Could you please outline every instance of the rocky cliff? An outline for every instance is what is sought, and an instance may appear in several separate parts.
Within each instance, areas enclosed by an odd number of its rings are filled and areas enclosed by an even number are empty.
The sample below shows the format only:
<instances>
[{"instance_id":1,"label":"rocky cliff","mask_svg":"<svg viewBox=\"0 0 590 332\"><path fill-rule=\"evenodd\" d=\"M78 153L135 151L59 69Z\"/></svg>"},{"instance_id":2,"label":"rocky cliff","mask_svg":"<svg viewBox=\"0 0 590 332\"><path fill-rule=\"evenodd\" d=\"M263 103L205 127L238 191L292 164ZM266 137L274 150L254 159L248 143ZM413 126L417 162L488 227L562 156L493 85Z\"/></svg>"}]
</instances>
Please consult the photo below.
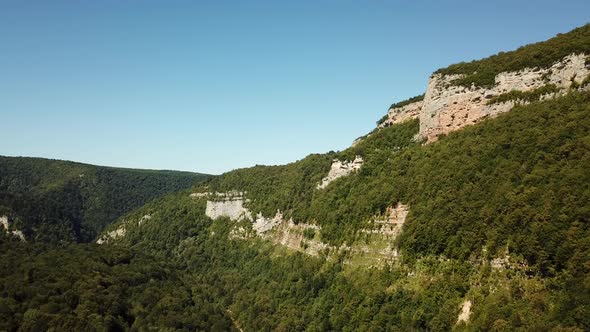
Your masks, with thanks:
<instances>
[{"instance_id":1,"label":"rocky cliff","mask_svg":"<svg viewBox=\"0 0 590 332\"><path fill-rule=\"evenodd\" d=\"M324 253L332 257L343 254L348 258L344 262L357 265L374 266L381 266L385 263L391 262L398 257L398 250L392 243L401 232L409 210L406 205L400 204L394 207L388 207L383 215L374 216L361 231L362 240L351 244L345 244L338 247L329 245L320 240L321 226L300 222L296 223L292 218L286 219L279 209L273 217L266 217L261 213L255 214L243 205L250 201L245 198L245 192L232 191L225 193L193 193L189 195L193 200L206 199L206 215L213 220L224 217L235 223L230 234L230 239L246 239L254 237L259 237L279 245L314 256ZM122 235L111 232L106 235L112 238L120 237Z\"/></svg>"},{"instance_id":2,"label":"rocky cliff","mask_svg":"<svg viewBox=\"0 0 590 332\"><path fill-rule=\"evenodd\" d=\"M500 103L489 103L488 101L502 94L517 91L527 92L551 84L562 90L569 88L574 84L580 84L589 76L590 70L585 64L586 54L571 54L547 68L527 68L514 72L504 72L497 75L495 79L495 84L491 89L473 86L469 87L454 85L454 81L460 77L456 75L445 76L437 73L431 77L425 96L422 108L419 113L420 125L420 137L430 141L436 140L439 135L448 133L470 124L474 124L487 117L508 111L513 107L517 100Z\"/></svg>"},{"instance_id":3,"label":"rocky cliff","mask_svg":"<svg viewBox=\"0 0 590 332\"><path fill-rule=\"evenodd\" d=\"M424 102L421 100L400 107L392 106L388 111L386 119L378 125L378 128L382 128L390 126L394 124L400 123L410 119L413 119L418 117L423 106Z\"/></svg>"},{"instance_id":4,"label":"rocky cliff","mask_svg":"<svg viewBox=\"0 0 590 332\"><path fill-rule=\"evenodd\" d=\"M11 225L9 221L8 216L0 216L0 225L4 230L7 234L10 234L16 237L22 241L26 242L25 236L24 236L23 232L15 228Z\"/></svg>"},{"instance_id":5,"label":"rocky cliff","mask_svg":"<svg viewBox=\"0 0 590 332\"><path fill-rule=\"evenodd\" d=\"M244 203L248 202L244 197L244 193L235 191L225 193L195 193L190 197L207 197L206 215L213 219L216 219L220 217L227 217L233 220L252 219L252 215L248 210L244 208Z\"/></svg>"},{"instance_id":6,"label":"rocky cliff","mask_svg":"<svg viewBox=\"0 0 590 332\"><path fill-rule=\"evenodd\" d=\"M465 75L447 75L436 73L431 76L423 101L414 102L398 108L391 108L388 112L386 120L380 124L379 128L384 127L410 119L419 118L420 126L419 139L425 139L427 143L434 141L440 136L478 122L485 118L509 111L517 103L526 103L527 101L518 98L517 91L522 97L546 87L551 87L551 93L541 94L539 98L551 98L564 93L571 88L585 88L590 74L590 67L587 54L570 54L546 68L525 68L519 71L501 72L495 76L495 84L491 87L483 87L472 85L468 87L457 84L457 80L461 79ZM511 94L514 98L504 98Z\"/></svg>"},{"instance_id":7,"label":"rocky cliff","mask_svg":"<svg viewBox=\"0 0 590 332\"><path fill-rule=\"evenodd\" d=\"M328 184L337 179L341 177L349 175L353 172L361 168L363 161L362 156L356 156L354 160L350 161L346 160L345 161L341 161L337 159L333 160L330 170L327 176L323 178L321 183L317 185L316 189L322 189L329 185Z\"/></svg>"}]
</instances>

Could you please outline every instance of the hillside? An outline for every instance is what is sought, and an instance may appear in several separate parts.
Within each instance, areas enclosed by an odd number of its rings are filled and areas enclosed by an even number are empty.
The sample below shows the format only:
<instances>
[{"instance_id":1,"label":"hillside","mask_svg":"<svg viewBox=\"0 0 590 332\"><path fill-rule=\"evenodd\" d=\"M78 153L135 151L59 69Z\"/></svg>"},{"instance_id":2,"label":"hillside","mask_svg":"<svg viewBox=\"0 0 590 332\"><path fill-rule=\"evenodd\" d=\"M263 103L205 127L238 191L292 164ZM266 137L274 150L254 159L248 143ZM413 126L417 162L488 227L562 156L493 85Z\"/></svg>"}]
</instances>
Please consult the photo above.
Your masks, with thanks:
<instances>
[{"instance_id":1,"label":"hillside","mask_svg":"<svg viewBox=\"0 0 590 332\"><path fill-rule=\"evenodd\" d=\"M581 331L590 330L590 95L588 25L550 40L475 62L450 67L433 74L424 95L394 104L378 127L344 151L315 154L286 165L238 169L154 199L106 226L94 243L61 247L24 243L4 234L0 236L0 318L0 330L84 330L417 331ZM55 178L27 182L39 192L51 192ZM71 168L67 182L88 178L77 168ZM473 77L488 68L482 83ZM19 188L18 175L10 187Z\"/></svg>"},{"instance_id":2,"label":"hillside","mask_svg":"<svg viewBox=\"0 0 590 332\"><path fill-rule=\"evenodd\" d=\"M72 162L37 158L11 157L0 156L0 216L6 217L12 228L21 232L26 240L52 243L67 242L91 242L104 227L119 217L157 197L179 190L187 188L207 178L207 175L186 172L145 170L104 167Z\"/></svg>"},{"instance_id":3,"label":"hillside","mask_svg":"<svg viewBox=\"0 0 590 332\"><path fill-rule=\"evenodd\" d=\"M460 330L525 329L590 328L590 289L586 283L590 258L590 230L587 224L590 197L588 169L590 165L590 93L573 91L564 97L517 107L510 112L451 134L425 146L411 141L419 126L415 119L374 132L359 144L338 154L314 155L288 165L237 170L212 179L188 191L156 200L112 225L110 229L125 229L124 233L107 233L104 239L121 247L162 257L173 257L191 277L212 286L218 305L229 308L244 330L286 329L335 330L393 329ZM362 155L363 167L328 184L325 188L317 188L334 158L349 159ZM399 222L402 209L409 211L401 231L389 231L386 221ZM463 320L459 319L462 307L466 307Z\"/></svg>"}]
</instances>

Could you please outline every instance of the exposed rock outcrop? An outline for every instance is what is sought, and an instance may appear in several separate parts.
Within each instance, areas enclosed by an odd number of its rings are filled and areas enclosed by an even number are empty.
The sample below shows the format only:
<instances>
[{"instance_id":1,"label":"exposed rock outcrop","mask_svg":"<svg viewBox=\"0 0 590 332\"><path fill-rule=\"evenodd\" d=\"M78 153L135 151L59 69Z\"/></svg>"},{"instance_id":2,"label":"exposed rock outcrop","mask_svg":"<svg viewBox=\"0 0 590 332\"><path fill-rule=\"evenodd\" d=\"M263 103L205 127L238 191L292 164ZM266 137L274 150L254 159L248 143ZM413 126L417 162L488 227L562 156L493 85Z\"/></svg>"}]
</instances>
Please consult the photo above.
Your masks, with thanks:
<instances>
[{"instance_id":1,"label":"exposed rock outcrop","mask_svg":"<svg viewBox=\"0 0 590 332\"><path fill-rule=\"evenodd\" d=\"M380 128L383 128L412 119L418 118L424 103L423 101L419 101L400 107L393 107L388 110L387 115L387 119L377 126Z\"/></svg>"},{"instance_id":2,"label":"exposed rock outcrop","mask_svg":"<svg viewBox=\"0 0 590 332\"><path fill-rule=\"evenodd\" d=\"M363 160L361 156L356 156L353 161L341 161L337 159L333 160L330 170L327 176L323 178L321 183L317 185L317 189L322 189L326 187L330 183L338 178L346 176L359 169L360 169L363 163Z\"/></svg>"},{"instance_id":3,"label":"exposed rock outcrop","mask_svg":"<svg viewBox=\"0 0 590 332\"><path fill-rule=\"evenodd\" d=\"M140 226L144 223L152 218L152 216L148 214L145 215L139 220L138 225Z\"/></svg>"},{"instance_id":4,"label":"exposed rock outcrop","mask_svg":"<svg viewBox=\"0 0 590 332\"><path fill-rule=\"evenodd\" d=\"M105 234L97 239L96 244L102 244L107 243L112 240L116 240L122 238L126 235L127 231L127 226L134 221L123 221L121 225L116 229ZM152 219L152 215L146 214L140 218L137 222L137 226L142 226L146 222Z\"/></svg>"},{"instance_id":5,"label":"exposed rock outcrop","mask_svg":"<svg viewBox=\"0 0 590 332\"><path fill-rule=\"evenodd\" d=\"M399 204L394 207L388 207L383 215L377 216L372 220L369 228L361 230L367 235L366 244L355 244L348 249L353 255L362 256L364 260L363 265L380 266L386 263L390 263L399 257L399 253L397 249L393 244L394 241L401 232L407 216L409 212L408 206L403 204Z\"/></svg>"},{"instance_id":6,"label":"exposed rock outcrop","mask_svg":"<svg viewBox=\"0 0 590 332\"><path fill-rule=\"evenodd\" d=\"M242 205L247 201L244 197L244 193L232 191L228 193L193 193L190 197L199 198L207 198L206 216L214 220L224 216L235 222L247 220L252 222L251 226L254 235L287 247L291 249L304 252L311 255L318 255L321 250L329 247L320 241L305 236L305 230L319 231L319 226L303 223L295 224L292 219L286 220L281 212L278 209L274 217L268 218L259 213L253 218L253 213ZM237 224L231 232L229 237L245 239L253 236L244 226ZM208 200L213 197L216 200Z\"/></svg>"},{"instance_id":7,"label":"exposed rock outcrop","mask_svg":"<svg viewBox=\"0 0 590 332\"><path fill-rule=\"evenodd\" d=\"M244 206L245 201L243 192L232 191L227 193L205 193L207 194L199 193L191 194L192 197L207 197L206 215L212 219L216 219L220 217L227 217L235 221L246 219L252 219L252 214Z\"/></svg>"},{"instance_id":8,"label":"exposed rock outcrop","mask_svg":"<svg viewBox=\"0 0 590 332\"><path fill-rule=\"evenodd\" d=\"M253 217L254 213L243 206L247 200L242 192L233 191L226 193L194 193L189 196L198 199L207 199L206 215L214 220L224 216L236 223L229 235L230 239L248 239L254 237L259 237L279 245L314 256L324 253L333 254L345 254L349 256L347 263L356 264L353 259L361 260L363 265L370 266L381 266L385 263L391 262L399 256L398 251L392 244L394 239L399 235L408 213L408 206L401 204L394 207L389 207L383 215L377 216L371 221L369 228L362 230L368 240L376 240L372 243L355 243L338 247L332 246L319 240L321 226L304 223L297 223L291 218L287 220L279 209L272 218L266 217L260 213Z\"/></svg>"},{"instance_id":9,"label":"exposed rock outcrop","mask_svg":"<svg viewBox=\"0 0 590 332\"><path fill-rule=\"evenodd\" d=\"M98 239L97 239L96 243L98 244L102 244L107 243L111 240L115 240L124 237L126 233L126 230L125 225L121 225L120 227L112 231L108 232Z\"/></svg>"},{"instance_id":10,"label":"exposed rock outcrop","mask_svg":"<svg viewBox=\"0 0 590 332\"><path fill-rule=\"evenodd\" d=\"M503 256L505 257L497 257L491 260L490 262L490 266L495 269L502 270L511 266L511 264L508 256Z\"/></svg>"},{"instance_id":11,"label":"exposed rock outcrop","mask_svg":"<svg viewBox=\"0 0 590 332\"><path fill-rule=\"evenodd\" d=\"M461 311L459 315L458 314L457 324L461 322L465 322L465 323L469 322L469 318L471 313L471 309L472 303L470 300L465 300L462 304Z\"/></svg>"},{"instance_id":12,"label":"exposed rock outcrop","mask_svg":"<svg viewBox=\"0 0 590 332\"><path fill-rule=\"evenodd\" d=\"M550 84L561 90L556 93L541 96L542 100L563 94L574 84L581 84L590 74L590 66L586 65L587 55L583 54L570 54L547 68L527 68L513 72L503 72L496 75L494 87L488 88L473 85L469 87L456 85L455 81L464 76L460 75L452 75L432 74L423 101L416 102L397 108L391 108L388 112L386 120L377 127L382 128L417 117L420 121L420 129L417 139L425 139L427 143L434 141L441 135L446 134L482 120L511 110L518 101L510 101L495 103L489 103L490 99L505 93L512 91L528 92Z\"/></svg>"},{"instance_id":13,"label":"exposed rock outcrop","mask_svg":"<svg viewBox=\"0 0 590 332\"><path fill-rule=\"evenodd\" d=\"M271 230L280 224L280 223L284 222L283 215L278 209L277 212L273 218L266 218L260 213L258 213L255 220L252 225L253 230L258 234L263 234Z\"/></svg>"},{"instance_id":14,"label":"exposed rock outcrop","mask_svg":"<svg viewBox=\"0 0 590 332\"><path fill-rule=\"evenodd\" d=\"M274 230L261 235L262 237L266 239L294 250L300 251L313 256L319 255L321 251L331 247L326 244L316 239L318 233L319 234L320 226L303 223L295 224L291 218L289 221L284 221L278 224ZM311 236L306 236L306 231L312 231L308 234L314 234Z\"/></svg>"},{"instance_id":15,"label":"exposed rock outcrop","mask_svg":"<svg viewBox=\"0 0 590 332\"><path fill-rule=\"evenodd\" d=\"M419 136L430 142L436 140L439 135L451 132L468 125L476 123L485 118L509 111L514 106L514 102L508 102L488 105L487 101L495 96L515 90L526 92L548 84L552 84L562 89L569 88L573 82L580 83L590 74L590 70L585 65L586 54L572 54L555 63L551 67L542 69L536 68L527 68L514 72L504 72L497 75L495 79L495 85L490 89L475 86L467 87L454 85L454 80L462 76L456 75L447 75L435 74L431 76L425 96L423 105L419 114L420 122L420 131Z\"/></svg>"},{"instance_id":16,"label":"exposed rock outcrop","mask_svg":"<svg viewBox=\"0 0 590 332\"><path fill-rule=\"evenodd\" d=\"M376 217L372 222L375 226L373 229L365 230L365 232L375 233L395 237L400 233L403 225L409 212L408 206L403 204L399 204L395 207L388 207L384 215Z\"/></svg>"},{"instance_id":17,"label":"exposed rock outcrop","mask_svg":"<svg viewBox=\"0 0 590 332\"><path fill-rule=\"evenodd\" d=\"M4 228L5 232L12 235L17 237L22 241L26 242L25 236L24 236L23 232L17 229L10 229L15 227L11 227L9 221L8 216L0 216L0 225Z\"/></svg>"}]
</instances>

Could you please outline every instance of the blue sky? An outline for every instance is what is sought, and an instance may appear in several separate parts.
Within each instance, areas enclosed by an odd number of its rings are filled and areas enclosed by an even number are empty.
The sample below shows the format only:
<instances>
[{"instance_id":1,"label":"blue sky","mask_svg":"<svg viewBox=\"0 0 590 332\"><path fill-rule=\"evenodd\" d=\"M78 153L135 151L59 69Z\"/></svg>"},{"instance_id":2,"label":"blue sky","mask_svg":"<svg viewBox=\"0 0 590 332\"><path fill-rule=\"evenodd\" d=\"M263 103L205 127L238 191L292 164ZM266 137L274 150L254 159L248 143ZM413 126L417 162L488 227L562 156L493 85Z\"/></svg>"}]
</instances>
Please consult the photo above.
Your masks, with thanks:
<instances>
[{"instance_id":1,"label":"blue sky","mask_svg":"<svg viewBox=\"0 0 590 332\"><path fill-rule=\"evenodd\" d=\"M357 137L369 132L391 103L422 93L432 72L455 62L472 60L548 38L589 22L590 1L326 1L228 1L136 0L16 1L0 0L0 155L36 156L123 167L187 170L218 174L232 169L262 164L285 164L310 154L344 149Z\"/></svg>"}]
</instances>

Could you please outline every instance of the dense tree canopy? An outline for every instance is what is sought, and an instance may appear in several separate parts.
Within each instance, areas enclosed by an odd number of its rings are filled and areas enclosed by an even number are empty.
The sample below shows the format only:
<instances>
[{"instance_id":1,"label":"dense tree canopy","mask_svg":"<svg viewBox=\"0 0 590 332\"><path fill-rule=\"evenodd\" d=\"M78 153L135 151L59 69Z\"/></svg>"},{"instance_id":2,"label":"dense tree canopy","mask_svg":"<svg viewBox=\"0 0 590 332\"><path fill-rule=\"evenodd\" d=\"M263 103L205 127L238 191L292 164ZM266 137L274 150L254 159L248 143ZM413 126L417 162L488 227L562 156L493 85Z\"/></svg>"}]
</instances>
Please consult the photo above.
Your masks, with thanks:
<instances>
[{"instance_id":1,"label":"dense tree canopy","mask_svg":"<svg viewBox=\"0 0 590 332\"><path fill-rule=\"evenodd\" d=\"M18 229L23 231L27 239L51 243L70 242L87 242L93 240L104 227L124 214L159 196L189 187L205 179L206 175L184 172L128 169L103 167L71 162L38 158L6 157L0 156L0 215L8 215Z\"/></svg>"}]
</instances>

